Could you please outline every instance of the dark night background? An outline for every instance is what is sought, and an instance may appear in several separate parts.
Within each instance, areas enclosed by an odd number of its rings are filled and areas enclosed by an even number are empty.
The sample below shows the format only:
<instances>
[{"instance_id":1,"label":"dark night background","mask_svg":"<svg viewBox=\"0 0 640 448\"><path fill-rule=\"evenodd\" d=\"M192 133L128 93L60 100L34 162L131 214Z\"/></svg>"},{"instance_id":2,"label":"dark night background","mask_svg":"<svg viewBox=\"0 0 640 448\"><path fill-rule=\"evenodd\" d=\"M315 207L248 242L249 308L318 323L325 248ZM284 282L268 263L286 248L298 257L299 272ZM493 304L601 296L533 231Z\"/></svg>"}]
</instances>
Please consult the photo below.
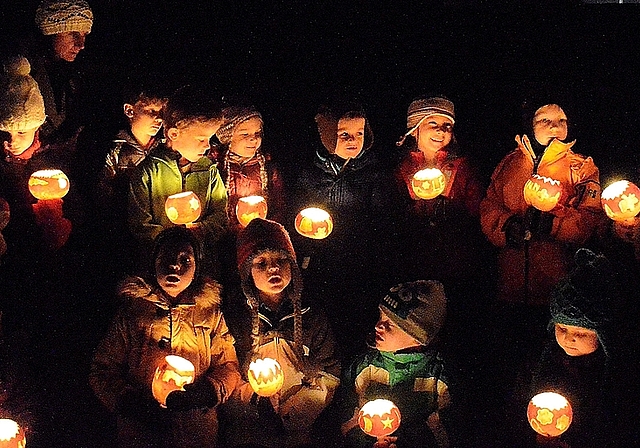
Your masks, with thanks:
<instances>
[{"instance_id":1,"label":"dark night background","mask_svg":"<svg viewBox=\"0 0 640 448\"><path fill-rule=\"evenodd\" d=\"M640 10L634 5L596 5L577 2L555 2L553 6L523 2L476 2L469 0L406 3L392 0L295 2L181 1L89 0L95 16L93 29L78 60L86 65L94 83L96 126L107 140L120 125L120 89L129 78L146 73L164 78L173 88L189 83L205 85L228 98L247 98L262 112L265 122L265 145L283 167L291 173L300 161L310 157L318 136L313 119L319 104L328 98L342 95L357 96L365 106L375 135L377 151L392 161L396 150L395 141L405 130L406 107L414 97L426 93L442 93L454 101L456 108L456 135L464 151L478 162L487 185L493 168L515 145L513 137L522 131L520 105L529 96L558 98L571 121L570 135L578 141L573 150L593 157L600 170L603 185L611 178L637 174L640 133L640 33ZM86 389L63 398L58 408L73 403L86 412L78 421L53 415L47 425L59 426L60 442L48 446L110 446L102 437L111 427ZM33 19L38 0L8 0L2 8L2 42L33 30ZM99 161L106 149L97 148L92 158ZM80 341L85 356L93 342ZM78 334L92 333L91 322ZM90 399L86 407L78 400Z\"/></svg>"}]
</instances>

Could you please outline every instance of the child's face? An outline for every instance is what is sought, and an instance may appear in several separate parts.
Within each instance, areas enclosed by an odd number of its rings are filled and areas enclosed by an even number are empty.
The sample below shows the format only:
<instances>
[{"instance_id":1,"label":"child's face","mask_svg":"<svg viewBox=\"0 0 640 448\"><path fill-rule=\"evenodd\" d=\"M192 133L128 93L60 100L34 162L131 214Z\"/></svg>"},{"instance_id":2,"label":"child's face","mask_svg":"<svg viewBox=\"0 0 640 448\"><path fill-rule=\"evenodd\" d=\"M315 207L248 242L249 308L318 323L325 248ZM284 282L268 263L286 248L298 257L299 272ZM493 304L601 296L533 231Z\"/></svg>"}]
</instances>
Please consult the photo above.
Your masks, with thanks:
<instances>
[{"instance_id":1,"label":"child's face","mask_svg":"<svg viewBox=\"0 0 640 448\"><path fill-rule=\"evenodd\" d=\"M453 129L453 122L447 117L439 115L432 115L427 117L413 134L416 139L419 150L423 152L434 153L446 147L451 142Z\"/></svg>"},{"instance_id":2,"label":"child's face","mask_svg":"<svg viewBox=\"0 0 640 448\"><path fill-rule=\"evenodd\" d=\"M5 131L10 137L10 141L4 141L4 149L13 155L18 156L24 152L33 144L35 137L36 132L39 128L32 129L23 131L17 131L13 130Z\"/></svg>"},{"instance_id":3,"label":"child's face","mask_svg":"<svg viewBox=\"0 0 640 448\"><path fill-rule=\"evenodd\" d=\"M266 251L255 257L252 262L251 273L255 286L263 294L275 298L281 298L283 290L290 284L292 278L290 261L286 256L279 252L275 251Z\"/></svg>"},{"instance_id":4,"label":"child's face","mask_svg":"<svg viewBox=\"0 0 640 448\"><path fill-rule=\"evenodd\" d=\"M563 142L567 137L568 133L567 117L563 110L558 105L553 104L542 107L536 111L533 121L533 128L535 139L542 145L546 146L555 138Z\"/></svg>"},{"instance_id":5,"label":"child's face","mask_svg":"<svg viewBox=\"0 0 640 448\"><path fill-rule=\"evenodd\" d=\"M337 134L337 140L335 154L343 159L347 159L357 157L363 149L365 129L365 118L349 118L345 119L340 119L338 123Z\"/></svg>"},{"instance_id":6,"label":"child's face","mask_svg":"<svg viewBox=\"0 0 640 448\"><path fill-rule=\"evenodd\" d=\"M76 58L79 52L84 49L85 45L86 37L89 33L76 31L68 31L53 35L53 49L56 56L61 59L68 62L73 62Z\"/></svg>"},{"instance_id":7,"label":"child's face","mask_svg":"<svg viewBox=\"0 0 640 448\"><path fill-rule=\"evenodd\" d=\"M592 330L580 327L555 323L555 336L558 343L569 356L581 356L590 354L596 351L599 345L599 343L596 332Z\"/></svg>"},{"instance_id":8,"label":"child's face","mask_svg":"<svg viewBox=\"0 0 640 448\"><path fill-rule=\"evenodd\" d=\"M214 124L208 123L194 123L181 128L171 128L167 130L167 136L170 142L171 148L180 153L182 157L191 162L196 162L205 155L210 148L210 139L216 132L221 124L218 123Z\"/></svg>"},{"instance_id":9,"label":"child's face","mask_svg":"<svg viewBox=\"0 0 640 448\"><path fill-rule=\"evenodd\" d=\"M162 125L161 113L163 106L162 102L157 101L146 104L139 102L133 105L129 104L124 104L124 112L131 122L131 127L135 134L146 135L153 137L157 134Z\"/></svg>"},{"instance_id":10,"label":"child's face","mask_svg":"<svg viewBox=\"0 0 640 448\"><path fill-rule=\"evenodd\" d=\"M403 349L420 346L421 344L414 338L402 329L395 323L380 309L380 316L375 328L375 337L376 349L387 352L395 352Z\"/></svg>"},{"instance_id":11,"label":"child's face","mask_svg":"<svg viewBox=\"0 0 640 448\"><path fill-rule=\"evenodd\" d=\"M253 117L241 123L235 127L233 132L229 146L230 151L240 156L249 158L254 156L256 152L260 147L262 142L262 122L258 117Z\"/></svg>"},{"instance_id":12,"label":"child's face","mask_svg":"<svg viewBox=\"0 0 640 448\"><path fill-rule=\"evenodd\" d=\"M192 246L186 242L175 244L167 244L161 247L155 262L156 281L165 293L172 297L176 297L190 285L194 278L196 267L194 251Z\"/></svg>"}]
</instances>

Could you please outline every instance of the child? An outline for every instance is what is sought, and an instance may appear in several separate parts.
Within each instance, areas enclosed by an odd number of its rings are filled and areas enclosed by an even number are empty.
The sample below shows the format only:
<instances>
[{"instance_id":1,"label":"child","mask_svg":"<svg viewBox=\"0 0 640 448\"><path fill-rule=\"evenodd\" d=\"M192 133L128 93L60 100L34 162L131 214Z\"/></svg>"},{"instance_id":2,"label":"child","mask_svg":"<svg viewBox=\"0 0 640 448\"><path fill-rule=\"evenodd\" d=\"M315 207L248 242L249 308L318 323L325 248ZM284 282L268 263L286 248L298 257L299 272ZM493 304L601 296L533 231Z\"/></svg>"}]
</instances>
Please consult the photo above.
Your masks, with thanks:
<instances>
[{"instance_id":1,"label":"child","mask_svg":"<svg viewBox=\"0 0 640 448\"><path fill-rule=\"evenodd\" d=\"M561 439L570 446L583 448L606 446L612 442L611 419L613 408L610 371L611 343L611 319L617 298L613 271L606 258L585 249L579 249L575 255L576 269L556 286L551 299L551 321L549 327L553 332L554 340L550 341L543 354L533 379L532 395L545 391L552 391L562 394L570 403L573 410L573 422Z\"/></svg>"},{"instance_id":2,"label":"child","mask_svg":"<svg viewBox=\"0 0 640 448\"><path fill-rule=\"evenodd\" d=\"M139 171L132 177L129 195L129 214L128 218L130 229L143 247L149 247L154 238L165 228L173 226L165 212L165 202L168 196L185 191L193 191L199 198L202 210L200 218L191 226L206 243L207 256L212 256L216 252L213 248L222 236L227 224L226 214L227 198L226 191L215 162L207 156L210 146L210 139L218 129L222 120L222 115L219 107L205 100L193 89L186 88L178 91L169 99L164 116L166 143L161 145L140 164Z\"/></svg>"},{"instance_id":3,"label":"child","mask_svg":"<svg viewBox=\"0 0 640 448\"><path fill-rule=\"evenodd\" d=\"M173 227L162 232L156 239L152 257L155 275L147 280L137 277L128 278L119 288L119 293L125 302L106 335L97 348L91 368L90 383L97 396L108 409L117 414L119 446L154 447L217 447L217 405L225 401L234 389L239 376L233 338L229 332L220 309L220 285L204 277L202 270L202 254L199 242L190 230L183 227ZM193 384L185 386L185 391L173 391L167 398L167 411L152 397L151 386L155 370L165 356L171 354L178 355L191 361L195 368L195 378Z\"/></svg>"},{"instance_id":4,"label":"child","mask_svg":"<svg viewBox=\"0 0 640 448\"><path fill-rule=\"evenodd\" d=\"M346 412L342 430L348 447L387 447L392 443L399 447L449 447L449 435L442 422L450 403L450 396L443 361L437 351L431 346L444 322L446 310L446 300L442 284L436 281L419 280L398 285L392 288L379 305L380 317L375 327L375 347L356 358L344 373L342 382L343 402ZM401 425L390 437L376 441L373 437L365 435L358 426L358 411L366 402L379 398L389 399L399 408L401 415Z\"/></svg>"},{"instance_id":5,"label":"child","mask_svg":"<svg viewBox=\"0 0 640 448\"><path fill-rule=\"evenodd\" d=\"M279 361L284 373L284 384L279 393L269 398L257 398L247 383L242 384L227 404L228 432L226 446L254 443L270 447L293 447L310 442L311 428L321 411L328 405L339 382L340 367L335 352L336 346L326 318L320 311L304 304L301 296L302 283L293 248L286 230L276 222L256 218L239 234L237 252L243 295L241 299L233 299L228 306L236 311L228 316L230 329L237 339L237 350L243 374L247 373L250 362L256 358L268 357Z\"/></svg>"}]
</instances>

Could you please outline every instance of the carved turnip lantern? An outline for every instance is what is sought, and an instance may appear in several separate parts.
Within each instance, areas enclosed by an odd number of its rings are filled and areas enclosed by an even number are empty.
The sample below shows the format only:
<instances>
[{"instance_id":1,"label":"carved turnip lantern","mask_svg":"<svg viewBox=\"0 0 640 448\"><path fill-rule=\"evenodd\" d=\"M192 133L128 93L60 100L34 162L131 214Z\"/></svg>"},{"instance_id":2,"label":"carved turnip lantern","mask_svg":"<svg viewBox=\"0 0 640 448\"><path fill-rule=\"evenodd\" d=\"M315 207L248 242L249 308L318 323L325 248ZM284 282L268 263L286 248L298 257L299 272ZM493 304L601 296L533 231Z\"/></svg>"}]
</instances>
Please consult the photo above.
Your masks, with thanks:
<instances>
[{"instance_id":1,"label":"carved turnip lantern","mask_svg":"<svg viewBox=\"0 0 640 448\"><path fill-rule=\"evenodd\" d=\"M165 211L167 216L172 223L179 225L184 225L193 223L201 216L201 204L199 199L195 193L191 191L187 191L169 196L165 203Z\"/></svg>"},{"instance_id":2,"label":"carved turnip lantern","mask_svg":"<svg viewBox=\"0 0 640 448\"><path fill-rule=\"evenodd\" d=\"M152 385L152 392L155 399L159 402L162 407L166 407L166 399L168 394L176 390L184 390L184 385L192 383L194 380L195 370L193 364L188 360L176 355L167 355L157 368L154 374Z\"/></svg>"},{"instance_id":3,"label":"carved turnip lantern","mask_svg":"<svg viewBox=\"0 0 640 448\"><path fill-rule=\"evenodd\" d=\"M426 168L415 173L411 180L411 184L413 191L417 197L424 199L432 199L440 195L445 190L446 184L446 179L442 171L436 168Z\"/></svg>"},{"instance_id":4,"label":"carved turnip lantern","mask_svg":"<svg viewBox=\"0 0 640 448\"><path fill-rule=\"evenodd\" d=\"M359 412L358 423L363 432L374 437L383 437L388 436L397 430L401 422L401 417L399 409L394 403L389 400L383 399L375 399L364 404Z\"/></svg>"},{"instance_id":5,"label":"carved turnip lantern","mask_svg":"<svg viewBox=\"0 0 640 448\"><path fill-rule=\"evenodd\" d=\"M554 392L544 392L534 396L529 403L527 410L527 414L528 420L532 428L538 433L547 437L557 437L566 431L571 424L573 412L570 404L566 398L561 395Z\"/></svg>"},{"instance_id":6,"label":"carved turnip lantern","mask_svg":"<svg viewBox=\"0 0 640 448\"><path fill-rule=\"evenodd\" d=\"M313 207L309 207L300 211L296 217L295 222L295 228L297 232L306 237L314 239L324 239L333 231L333 221L330 214L321 208Z\"/></svg>"},{"instance_id":7,"label":"carved turnip lantern","mask_svg":"<svg viewBox=\"0 0 640 448\"><path fill-rule=\"evenodd\" d=\"M528 205L532 206L541 211L548 212L555 208L559 201L562 193L561 182L547 177L534 174L525 184L523 192L525 201Z\"/></svg>"},{"instance_id":8,"label":"carved turnip lantern","mask_svg":"<svg viewBox=\"0 0 640 448\"><path fill-rule=\"evenodd\" d=\"M270 358L257 359L250 363L248 374L249 383L256 394L260 396L267 397L271 396L279 392L283 385L284 381L284 375L281 367L277 360Z\"/></svg>"},{"instance_id":9,"label":"carved turnip lantern","mask_svg":"<svg viewBox=\"0 0 640 448\"><path fill-rule=\"evenodd\" d=\"M24 430L14 421L10 419L0 419L0 448L24 448L26 445L26 440Z\"/></svg>"},{"instance_id":10,"label":"carved turnip lantern","mask_svg":"<svg viewBox=\"0 0 640 448\"><path fill-rule=\"evenodd\" d=\"M236 207L236 215L238 220L242 227L246 227L251 220L258 217L264 219L267 215L267 204L265 198L258 195L248 196L239 198Z\"/></svg>"},{"instance_id":11,"label":"carved turnip lantern","mask_svg":"<svg viewBox=\"0 0 640 448\"><path fill-rule=\"evenodd\" d=\"M609 185L602 191L601 198L602 205L608 217L616 221L624 221L628 219L633 218L640 212L640 188L634 184L626 180L620 180Z\"/></svg>"},{"instance_id":12,"label":"carved turnip lantern","mask_svg":"<svg viewBox=\"0 0 640 448\"><path fill-rule=\"evenodd\" d=\"M37 199L42 200L57 200L62 198L68 193L70 185L68 177L61 170L55 169L48 169L34 172L30 177L28 183L29 192Z\"/></svg>"}]
</instances>

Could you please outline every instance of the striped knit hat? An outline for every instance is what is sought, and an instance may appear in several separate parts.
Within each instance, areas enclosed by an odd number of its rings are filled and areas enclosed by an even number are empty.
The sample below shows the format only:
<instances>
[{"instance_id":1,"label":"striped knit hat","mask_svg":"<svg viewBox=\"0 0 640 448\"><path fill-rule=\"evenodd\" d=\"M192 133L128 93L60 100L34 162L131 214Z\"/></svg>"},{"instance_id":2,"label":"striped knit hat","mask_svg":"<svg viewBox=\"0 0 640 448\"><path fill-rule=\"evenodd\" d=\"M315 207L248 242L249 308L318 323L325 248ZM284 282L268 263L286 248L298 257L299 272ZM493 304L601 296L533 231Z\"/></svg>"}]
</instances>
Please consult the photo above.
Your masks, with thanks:
<instances>
[{"instance_id":1,"label":"striped knit hat","mask_svg":"<svg viewBox=\"0 0 640 448\"><path fill-rule=\"evenodd\" d=\"M233 133L234 128L238 125L252 118L258 118L262 122L262 116L254 107L245 107L233 106L224 109L223 111L224 121L216 133L217 138L223 145L227 145L230 143Z\"/></svg>"},{"instance_id":2,"label":"striped knit hat","mask_svg":"<svg viewBox=\"0 0 640 448\"><path fill-rule=\"evenodd\" d=\"M426 118L433 115L440 115L449 118L455 124L455 115L454 104L447 98L440 96L424 98L423 97L416 99L409 105L407 113L407 131L396 144L399 146L403 144L406 137L412 134L415 130L419 128Z\"/></svg>"},{"instance_id":3,"label":"striped knit hat","mask_svg":"<svg viewBox=\"0 0 640 448\"><path fill-rule=\"evenodd\" d=\"M35 22L43 35L50 35L73 31L90 33L93 22L93 13L88 3L83 0L45 0L40 3L36 11Z\"/></svg>"}]
</instances>

